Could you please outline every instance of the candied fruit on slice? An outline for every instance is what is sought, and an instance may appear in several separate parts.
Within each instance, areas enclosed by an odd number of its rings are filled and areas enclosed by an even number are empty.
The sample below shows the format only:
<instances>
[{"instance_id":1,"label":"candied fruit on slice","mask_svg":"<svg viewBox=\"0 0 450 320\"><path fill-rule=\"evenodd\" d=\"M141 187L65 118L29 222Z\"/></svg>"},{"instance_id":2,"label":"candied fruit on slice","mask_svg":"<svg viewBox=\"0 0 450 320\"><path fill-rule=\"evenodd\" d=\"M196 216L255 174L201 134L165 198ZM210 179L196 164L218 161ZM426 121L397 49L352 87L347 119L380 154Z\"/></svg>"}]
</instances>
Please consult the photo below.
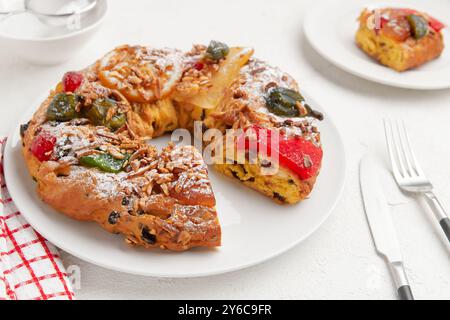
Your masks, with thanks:
<instances>
[{"instance_id":1,"label":"candied fruit on slice","mask_svg":"<svg viewBox=\"0 0 450 320\"><path fill-rule=\"evenodd\" d=\"M77 72L68 72L64 75L63 80L63 87L65 92L75 92L80 86L83 80L83 76L81 73Z\"/></svg>"},{"instance_id":2,"label":"candied fruit on slice","mask_svg":"<svg viewBox=\"0 0 450 320\"><path fill-rule=\"evenodd\" d=\"M31 144L30 149L33 155L40 161L47 161L51 158L56 142L56 137L45 131L42 131L39 135L35 137Z\"/></svg>"}]
</instances>

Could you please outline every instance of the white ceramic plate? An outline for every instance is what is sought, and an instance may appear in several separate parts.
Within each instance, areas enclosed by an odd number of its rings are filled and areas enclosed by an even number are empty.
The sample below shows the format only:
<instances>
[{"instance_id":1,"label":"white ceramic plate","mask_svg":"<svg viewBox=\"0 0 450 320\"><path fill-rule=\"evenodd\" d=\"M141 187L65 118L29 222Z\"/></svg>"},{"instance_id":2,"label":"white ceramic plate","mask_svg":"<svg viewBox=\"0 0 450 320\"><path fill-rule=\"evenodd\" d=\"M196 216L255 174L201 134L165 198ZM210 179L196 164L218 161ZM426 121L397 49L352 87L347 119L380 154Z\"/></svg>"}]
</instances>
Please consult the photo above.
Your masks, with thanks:
<instances>
[{"instance_id":1,"label":"white ceramic plate","mask_svg":"<svg viewBox=\"0 0 450 320\"><path fill-rule=\"evenodd\" d=\"M223 273L244 268L268 260L295 246L315 231L329 215L342 192L346 169L344 149L340 136L331 120L327 118L321 124L324 153L324 158L322 170L310 199L294 206L282 206L230 179L210 170L210 176L217 201L217 208L223 232L223 246L217 249L196 249L180 253L156 250L150 251L128 247L124 242L122 236L110 234L93 223L75 221L55 211L40 200L35 191L35 185L28 173L21 151L21 143L18 125L9 137L5 152L5 175L9 191L16 204L29 223L39 232L58 247L86 261L108 268L129 273L159 277L195 277ZM24 116L21 123L26 123L31 117L33 112L43 99L39 99ZM156 145L163 145L170 139L166 136L154 140ZM310 99L312 105L318 106Z\"/></svg>"},{"instance_id":2,"label":"white ceramic plate","mask_svg":"<svg viewBox=\"0 0 450 320\"><path fill-rule=\"evenodd\" d=\"M358 26L357 18L364 7L376 8L385 6L398 7L408 7L427 12L450 26L450 3L444 4L440 1L420 1L420 5L416 5L416 2L412 2L400 4L396 2L386 2L382 3L352 0L344 1L322 1L309 12L304 21L304 32L312 47L325 58L337 66L357 76L387 85L405 88L426 90L450 88L450 49L446 48L439 58L416 69L400 73L379 64L363 53L355 44L354 36ZM449 47L450 43L450 33L448 28L443 31L444 41Z\"/></svg>"}]
</instances>

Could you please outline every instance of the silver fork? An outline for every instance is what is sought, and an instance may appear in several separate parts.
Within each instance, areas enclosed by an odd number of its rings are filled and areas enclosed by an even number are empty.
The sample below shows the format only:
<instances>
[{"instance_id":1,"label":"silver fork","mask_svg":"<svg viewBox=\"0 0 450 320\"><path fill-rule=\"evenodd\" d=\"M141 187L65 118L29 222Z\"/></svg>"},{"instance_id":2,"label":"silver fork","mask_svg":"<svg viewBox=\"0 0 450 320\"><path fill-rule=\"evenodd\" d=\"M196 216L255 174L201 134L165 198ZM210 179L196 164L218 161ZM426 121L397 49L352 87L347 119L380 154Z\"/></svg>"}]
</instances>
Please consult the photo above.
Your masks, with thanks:
<instances>
[{"instance_id":1,"label":"silver fork","mask_svg":"<svg viewBox=\"0 0 450 320\"><path fill-rule=\"evenodd\" d=\"M432 210L436 218L439 222L447 238L450 242L450 220L444 209L433 192L433 186L427 178L422 170L412 149L410 141L404 122L384 120L384 126L387 146L392 167L393 174L397 183L402 190L412 193L418 193L424 196Z\"/></svg>"}]
</instances>

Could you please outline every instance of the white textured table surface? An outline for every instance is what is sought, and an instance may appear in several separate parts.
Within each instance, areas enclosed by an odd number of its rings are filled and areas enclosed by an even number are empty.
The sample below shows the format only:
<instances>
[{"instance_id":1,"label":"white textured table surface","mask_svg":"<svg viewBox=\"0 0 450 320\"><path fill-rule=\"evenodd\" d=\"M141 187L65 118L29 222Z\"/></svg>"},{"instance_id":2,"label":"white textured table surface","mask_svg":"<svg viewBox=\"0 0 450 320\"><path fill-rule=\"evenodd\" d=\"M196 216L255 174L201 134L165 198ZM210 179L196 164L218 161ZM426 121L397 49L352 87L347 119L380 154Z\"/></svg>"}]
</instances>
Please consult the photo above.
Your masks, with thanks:
<instances>
[{"instance_id":1,"label":"white textured table surface","mask_svg":"<svg viewBox=\"0 0 450 320\"><path fill-rule=\"evenodd\" d=\"M381 121L383 117L403 118L407 121L423 166L435 185L445 207L450 208L450 125L450 90L422 92L391 88L366 81L343 72L319 57L305 41L302 31L302 20L305 13L315 1L263 1L259 0L205 1L143 0L126 1L110 0L110 11L103 27L86 49L73 60L62 65L50 67L31 66L0 50L0 127L2 132L13 127L30 102L54 85L67 70L82 68L115 46L126 43L189 48L192 43L206 43L211 39L218 39L230 44L254 46L258 56L290 72L310 94L316 98L338 127L345 142L348 161L348 174L344 195L331 216L317 232L294 249L269 262L241 271L212 277L192 279L155 279L123 274L103 269L66 254L62 256L66 265L78 265L81 269L81 287L77 292L78 299L150 299L181 298L203 299L214 298L321 299L388 299L395 298L393 285L384 261L376 255L364 215L358 181L358 166L361 156L369 152L386 161ZM450 247L431 215L418 201L404 197L393 188L394 218L408 273L417 299L450 299ZM450 10L450 1L432 0L441 3L443 10Z\"/></svg>"}]
</instances>

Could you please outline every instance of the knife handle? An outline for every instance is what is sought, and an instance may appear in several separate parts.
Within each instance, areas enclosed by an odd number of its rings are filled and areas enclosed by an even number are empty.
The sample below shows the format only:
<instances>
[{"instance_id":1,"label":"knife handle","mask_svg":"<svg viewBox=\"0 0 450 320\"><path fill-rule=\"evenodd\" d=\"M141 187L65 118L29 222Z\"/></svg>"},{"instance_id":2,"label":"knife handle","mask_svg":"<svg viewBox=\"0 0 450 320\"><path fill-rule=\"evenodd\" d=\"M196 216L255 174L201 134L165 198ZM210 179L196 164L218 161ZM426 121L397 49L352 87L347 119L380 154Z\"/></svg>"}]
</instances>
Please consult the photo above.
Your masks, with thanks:
<instances>
[{"instance_id":1,"label":"knife handle","mask_svg":"<svg viewBox=\"0 0 450 320\"><path fill-rule=\"evenodd\" d=\"M410 287L409 282L404 269L403 262L390 262L389 264L390 270L394 280L400 300L414 300L414 298Z\"/></svg>"},{"instance_id":2,"label":"knife handle","mask_svg":"<svg viewBox=\"0 0 450 320\"><path fill-rule=\"evenodd\" d=\"M401 301L402 300L414 300L414 298L411 289L409 285L406 285L399 287L397 291L398 295Z\"/></svg>"},{"instance_id":3,"label":"knife handle","mask_svg":"<svg viewBox=\"0 0 450 320\"><path fill-rule=\"evenodd\" d=\"M436 196L433 192L429 191L424 193L426 197L427 201L433 212L436 218L439 222L448 240L450 241L450 220L444 209L440 203Z\"/></svg>"}]
</instances>

